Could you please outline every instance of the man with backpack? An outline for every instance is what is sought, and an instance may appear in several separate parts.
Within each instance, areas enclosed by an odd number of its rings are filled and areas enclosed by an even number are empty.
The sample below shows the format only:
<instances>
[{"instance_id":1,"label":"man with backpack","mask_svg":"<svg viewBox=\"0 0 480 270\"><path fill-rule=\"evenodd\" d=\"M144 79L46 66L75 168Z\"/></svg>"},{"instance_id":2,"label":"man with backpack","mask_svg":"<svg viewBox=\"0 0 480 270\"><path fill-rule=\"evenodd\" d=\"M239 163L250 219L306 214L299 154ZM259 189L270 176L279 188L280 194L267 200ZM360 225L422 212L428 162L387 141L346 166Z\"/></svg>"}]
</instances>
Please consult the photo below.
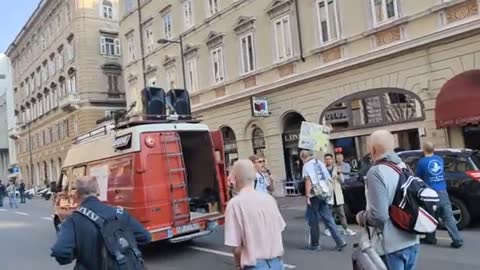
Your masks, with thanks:
<instances>
[{"instance_id":1,"label":"man with backpack","mask_svg":"<svg viewBox=\"0 0 480 270\"><path fill-rule=\"evenodd\" d=\"M319 241L320 233L320 221L323 221L336 243L336 251L342 251L347 245L347 244L340 234L336 226L330 206L333 204L332 187L330 182L331 178L327 169L322 162L314 158L312 150L302 150L300 153L300 157L303 163L304 163L302 176L305 180L305 190L307 205L307 211L308 221L310 228L310 245L307 249L314 250L321 250Z\"/></svg>"},{"instance_id":2,"label":"man with backpack","mask_svg":"<svg viewBox=\"0 0 480 270\"><path fill-rule=\"evenodd\" d=\"M419 252L419 238L416 233L401 229L395 225L392 219L390 211L397 193L397 186L401 177L398 171L407 167L394 151L394 137L389 131L380 130L373 133L370 138L370 150L372 157L375 162L368 172L365 183L366 189L367 209L357 214L356 218L359 225L373 227L375 239L371 239L373 243L378 243L377 250L383 250L380 255L383 255L384 260L389 270L414 270Z\"/></svg>"},{"instance_id":3,"label":"man with backpack","mask_svg":"<svg viewBox=\"0 0 480 270\"><path fill-rule=\"evenodd\" d=\"M82 177L77 180L77 195L81 204L79 208L61 224L57 241L51 250L51 256L55 258L60 265L67 265L76 259L75 270L109 270L122 269L129 270L144 270L143 260L138 247L148 244L151 240L151 234L137 221L128 214L123 208L107 206L97 198L98 190L98 184L95 177Z\"/></svg>"},{"instance_id":4,"label":"man with backpack","mask_svg":"<svg viewBox=\"0 0 480 270\"><path fill-rule=\"evenodd\" d=\"M444 160L439 156L434 154L435 148L432 142L426 142L423 146L424 157L418 161L416 169L416 175L421 178L433 189L438 193L440 200L438 207L437 214L442 220L452 240L451 247L454 248L461 248L463 245L463 240L456 225L456 221L453 215L451 204L447 190L447 186L444 175ZM425 244L436 245L437 241L435 232L427 235L421 242Z\"/></svg>"}]
</instances>

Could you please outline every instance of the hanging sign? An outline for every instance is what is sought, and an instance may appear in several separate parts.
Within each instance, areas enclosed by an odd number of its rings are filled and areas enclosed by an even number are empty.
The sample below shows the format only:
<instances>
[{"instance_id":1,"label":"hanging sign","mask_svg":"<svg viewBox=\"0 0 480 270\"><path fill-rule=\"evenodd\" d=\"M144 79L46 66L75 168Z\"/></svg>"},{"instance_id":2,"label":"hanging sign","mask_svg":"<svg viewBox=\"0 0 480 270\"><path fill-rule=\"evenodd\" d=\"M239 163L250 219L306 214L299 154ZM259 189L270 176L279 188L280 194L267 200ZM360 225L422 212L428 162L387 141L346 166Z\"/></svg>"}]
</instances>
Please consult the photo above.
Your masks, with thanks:
<instances>
[{"instance_id":1,"label":"hanging sign","mask_svg":"<svg viewBox=\"0 0 480 270\"><path fill-rule=\"evenodd\" d=\"M252 116L255 117L267 117L270 115L269 110L268 99L267 101L266 97L252 97L251 100Z\"/></svg>"}]
</instances>

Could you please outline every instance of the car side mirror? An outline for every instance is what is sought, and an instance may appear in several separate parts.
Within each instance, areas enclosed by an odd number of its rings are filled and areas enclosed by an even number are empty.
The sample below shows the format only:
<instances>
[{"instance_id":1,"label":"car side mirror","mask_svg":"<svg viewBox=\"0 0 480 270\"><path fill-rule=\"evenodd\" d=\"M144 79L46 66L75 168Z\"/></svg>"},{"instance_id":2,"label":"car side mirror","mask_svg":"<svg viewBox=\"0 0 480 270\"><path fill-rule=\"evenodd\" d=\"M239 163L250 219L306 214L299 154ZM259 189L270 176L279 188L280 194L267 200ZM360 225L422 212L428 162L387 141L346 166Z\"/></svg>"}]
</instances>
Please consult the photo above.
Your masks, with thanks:
<instances>
[{"instance_id":1,"label":"car side mirror","mask_svg":"<svg viewBox=\"0 0 480 270\"><path fill-rule=\"evenodd\" d=\"M53 194L54 193L58 192L58 189L57 182L51 182L50 185L50 190Z\"/></svg>"}]
</instances>

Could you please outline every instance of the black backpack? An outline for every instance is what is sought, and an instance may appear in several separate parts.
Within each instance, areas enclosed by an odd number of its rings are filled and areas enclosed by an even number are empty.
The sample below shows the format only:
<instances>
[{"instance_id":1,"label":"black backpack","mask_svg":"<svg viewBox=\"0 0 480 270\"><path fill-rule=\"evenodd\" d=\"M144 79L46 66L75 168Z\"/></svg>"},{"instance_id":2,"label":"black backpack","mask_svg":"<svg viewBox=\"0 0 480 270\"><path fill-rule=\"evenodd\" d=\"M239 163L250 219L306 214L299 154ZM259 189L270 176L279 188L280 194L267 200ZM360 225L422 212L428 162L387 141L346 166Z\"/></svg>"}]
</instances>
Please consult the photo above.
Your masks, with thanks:
<instances>
[{"instance_id":1,"label":"black backpack","mask_svg":"<svg viewBox=\"0 0 480 270\"><path fill-rule=\"evenodd\" d=\"M75 211L95 223L103 240L102 253L102 270L144 270L145 268L141 253L137 245L136 240L133 234L125 225L121 217L123 214L123 208L117 208L116 215L107 219L102 218L88 208L82 207Z\"/></svg>"},{"instance_id":2,"label":"black backpack","mask_svg":"<svg viewBox=\"0 0 480 270\"><path fill-rule=\"evenodd\" d=\"M393 223L397 228L411 233L422 234L432 233L436 230L438 223L435 217L435 213L437 209L440 200L438 194L426 184L423 180L418 177L414 176L410 170L406 168L401 168L395 163L387 161L381 161L376 164L383 164L391 168L400 175L393 201L389 209L389 216Z\"/></svg>"}]
</instances>

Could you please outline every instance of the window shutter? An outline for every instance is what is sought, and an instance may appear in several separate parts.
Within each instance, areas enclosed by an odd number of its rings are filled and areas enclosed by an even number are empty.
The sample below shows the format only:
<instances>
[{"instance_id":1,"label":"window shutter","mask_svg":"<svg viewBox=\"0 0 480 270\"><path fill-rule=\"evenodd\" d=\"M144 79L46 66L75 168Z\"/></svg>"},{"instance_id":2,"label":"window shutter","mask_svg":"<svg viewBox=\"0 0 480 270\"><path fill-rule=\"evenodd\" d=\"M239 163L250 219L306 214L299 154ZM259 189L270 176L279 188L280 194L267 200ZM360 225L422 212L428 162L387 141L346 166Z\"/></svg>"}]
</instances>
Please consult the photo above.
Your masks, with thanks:
<instances>
[{"instance_id":1,"label":"window shutter","mask_svg":"<svg viewBox=\"0 0 480 270\"><path fill-rule=\"evenodd\" d=\"M115 46L115 54L116 56L120 56L121 55L121 51L120 40L119 38L115 38L114 40Z\"/></svg>"},{"instance_id":2,"label":"window shutter","mask_svg":"<svg viewBox=\"0 0 480 270\"><path fill-rule=\"evenodd\" d=\"M106 42L105 37L101 36L103 37L100 37L100 51L102 55L105 55L106 53Z\"/></svg>"}]
</instances>

